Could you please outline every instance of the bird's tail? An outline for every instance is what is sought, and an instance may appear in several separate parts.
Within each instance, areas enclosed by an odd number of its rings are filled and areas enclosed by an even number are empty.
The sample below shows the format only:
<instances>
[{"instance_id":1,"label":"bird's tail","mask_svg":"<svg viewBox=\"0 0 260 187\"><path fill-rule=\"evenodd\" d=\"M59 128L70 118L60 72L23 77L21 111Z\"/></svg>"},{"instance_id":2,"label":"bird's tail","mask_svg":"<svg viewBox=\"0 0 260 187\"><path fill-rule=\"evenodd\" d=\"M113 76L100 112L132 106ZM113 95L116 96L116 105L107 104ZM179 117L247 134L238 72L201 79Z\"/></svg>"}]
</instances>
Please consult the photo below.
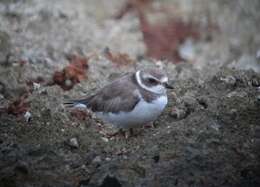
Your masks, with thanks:
<instances>
[{"instance_id":1,"label":"bird's tail","mask_svg":"<svg viewBox=\"0 0 260 187\"><path fill-rule=\"evenodd\" d=\"M77 107L85 108L87 107L87 103L88 103L86 99L79 99L77 100L68 100L63 103L66 107L70 108Z\"/></svg>"}]
</instances>

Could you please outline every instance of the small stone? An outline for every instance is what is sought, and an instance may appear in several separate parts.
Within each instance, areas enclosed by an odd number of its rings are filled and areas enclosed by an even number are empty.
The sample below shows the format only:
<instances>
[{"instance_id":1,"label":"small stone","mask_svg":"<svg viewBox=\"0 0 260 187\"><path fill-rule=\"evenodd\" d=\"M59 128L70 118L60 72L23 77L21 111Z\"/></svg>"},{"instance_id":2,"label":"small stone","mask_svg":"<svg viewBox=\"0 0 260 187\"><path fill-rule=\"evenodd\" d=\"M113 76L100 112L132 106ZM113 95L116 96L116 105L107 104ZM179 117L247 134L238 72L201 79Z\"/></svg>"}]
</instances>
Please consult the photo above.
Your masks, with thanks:
<instances>
[{"instance_id":1,"label":"small stone","mask_svg":"<svg viewBox=\"0 0 260 187\"><path fill-rule=\"evenodd\" d=\"M101 137L101 139L105 142L109 142L109 139L105 137Z\"/></svg>"},{"instance_id":2,"label":"small stone","mask_svg":"<svg viewBox=\"0 0 260 187\"><path fill-rule=\"evenodd\" d=\"M72 148L79 148L79 144L77 138L73 137L75 138L68 139L70 140L66 143Z\"/></svg>"},{"instance_id":3,"label":"small stone","mask_svg":"<svg viewBox=\"0 0 260 187\"><path fill-rule=\"evenodd\" d=\"M236 78L232 76L228 76L226 77L221 77L220 80L226 83L226 84L234 86L236 83Z\"/></svg>"},{"instance_id":4,"label":"small stone","mask_svg":"<svg viewBox=\"0 0 260 187\"><path fill-rule=\"evenodd\" d=\"M182 109L179 109L175 107L173 107L171 111L170 116L176 119L181 119L185 118L186 114L186 111Z\"/></svg>"},{"instance_id":5,"label":"small stone","mask_svg":"<svg viewBox=\"0 0 260 187\"><path fill-rule=\"evenodd\" d=\"M33 90L36 91L40 89L41 85L38 83L33 82Z\"/></svg>"},{"instance_id":6,"label":"small stone","mask_svg":"<svg viewBox=\"0 0 260 187\"><path fill-rule=\"evenodd\" d=\"M30 122L30 121L32 117L31 113L29 111L25 111L27 112L24 114L24 117L27 123Z\"/></svg>"},{"instance_id":7,"label":"small stone","mask_svg":"<svg viewBox=\"0 0 260 187\"><path fill-rule=\"evenodd\" d=\"M242 91L240 92L235 91L228 93L227 96L229 98L235 97L246 98L247 97L247 93Z\"/></svg>"},{"instance_id":8,"label":"small stone","mask_svg":"<svg viewBox=\"0 0 260 187\"><path fill-rule=\"evenodd\" d=\"M70 79L66 79L65 81L65 85L69 87L73 85L72 81Z\"/></svg>"},{"instance_id":9,"label":"small stone","mask_svg":"<svg viewBox=\"0 0 260 187\"><path fill-rule=\"evenodd\" d=\"M191 96L184 96L182 99L186 107L188 107L190 109L194 110L196 107L197 103L197 99L195 97Z\"/></svg>"}]
</instances>

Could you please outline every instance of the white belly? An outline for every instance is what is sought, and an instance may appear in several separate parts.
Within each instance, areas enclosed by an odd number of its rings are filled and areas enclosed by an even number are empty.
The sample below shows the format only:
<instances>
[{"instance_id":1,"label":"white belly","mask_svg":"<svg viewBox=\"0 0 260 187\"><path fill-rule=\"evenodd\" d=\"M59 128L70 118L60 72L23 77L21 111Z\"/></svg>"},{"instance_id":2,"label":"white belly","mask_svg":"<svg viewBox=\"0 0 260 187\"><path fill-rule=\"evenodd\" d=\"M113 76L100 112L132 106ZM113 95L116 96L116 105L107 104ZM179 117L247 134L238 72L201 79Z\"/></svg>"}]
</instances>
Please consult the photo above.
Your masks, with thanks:
<instances>
[{"instance_id":1,"label":"white belly","mask_svg":"<svg viewBox=\"0 0 260 187\"><path fill-rule=\"evenodd\" d=\"M114 125L121 128L130 128L132 127L144 125L155 120L161 114L167 103L167 96L162 96L157 99L150 103L149 103L142 99L141 100L135 107L133 111L129 112L111 113L106 113L100 112L96 113L98 117L102 119L106 122L112 123Z\"/></svg>"}]
</instances>

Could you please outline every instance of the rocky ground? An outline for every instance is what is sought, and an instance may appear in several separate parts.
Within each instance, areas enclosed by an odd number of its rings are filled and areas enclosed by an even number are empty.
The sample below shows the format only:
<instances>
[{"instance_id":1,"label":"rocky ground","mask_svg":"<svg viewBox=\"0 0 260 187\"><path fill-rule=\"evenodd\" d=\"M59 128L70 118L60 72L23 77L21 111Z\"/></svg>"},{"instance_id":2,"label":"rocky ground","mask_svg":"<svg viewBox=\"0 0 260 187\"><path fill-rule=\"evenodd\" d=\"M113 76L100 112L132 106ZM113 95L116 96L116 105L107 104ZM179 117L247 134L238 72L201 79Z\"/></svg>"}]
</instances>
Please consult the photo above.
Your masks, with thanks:
<instances>
[{"instance_id":1,"label":"rocky ground","mask_svg":"<svg viewBox=\"0 0 260 187\"><path fill-rule=\"evenodd\" d=\"M244 0L234 1L220 0L216 2L204 0L194 1L187 0L179 1L172 0L153 1L146 5L145 1L132 0L128 6L124 0L85 0L56 0L52 1L34 0L0 0L0 170L0 187L43 187L50 186L65 187L152 186L181 186L196 186L253 187L260 186L260 67L260 38L259 27L260 15L259 11L260 3L256 0L248 1ZM137 128L136 136L126 139L120 136L112 137L107 135L117 130L102 122L90 113L85 111L71 110L64 107L63 102L70 98L80 97L91 93L126 72L149 67L164 68L175 87L174 92L168 92L169 104L161 116L154 122L155 128ZM140 12L145 14L150 22L160 23L167 19L180 19L184 23L193 22L192 28L177 24L180 31L175 28L173 37L166 38L166 45L160 35L168 35L161 32L158 26L153 29L145 24ZM168 43L172 43L174 56L161 56L163 60L154 59L161 54L157 47L165 45L169 48ZM162 39L154 41L147 39L146 31ZM195 26L199 38L187 32Z\"/></svg>"}]
</instances>

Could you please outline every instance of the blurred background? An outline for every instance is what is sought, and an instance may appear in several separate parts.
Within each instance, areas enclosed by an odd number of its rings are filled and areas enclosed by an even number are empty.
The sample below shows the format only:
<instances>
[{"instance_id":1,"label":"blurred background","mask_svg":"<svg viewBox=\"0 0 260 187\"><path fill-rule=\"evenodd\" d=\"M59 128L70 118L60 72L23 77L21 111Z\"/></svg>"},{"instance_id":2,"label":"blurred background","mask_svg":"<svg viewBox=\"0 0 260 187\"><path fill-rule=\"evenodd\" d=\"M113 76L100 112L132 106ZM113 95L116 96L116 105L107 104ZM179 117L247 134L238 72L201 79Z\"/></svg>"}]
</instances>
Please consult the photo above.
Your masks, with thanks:
<instances>
[{"instance_id":1,"label":"blurred background","mask_svg":"<svg viewBox=\"0 0 260 187\"><path fill-rule=\"evenodd\" d=\"M203 70L203 76L213 75L222 66L234 67L240 69L252 69L259 72L259 59L260 53L259 48L260 38L259 34L260 4L259 0L251 0L227 1L223 0L215 1L200 0L196 1L188 0L131 0L127 1L121 0L113 0L109 1L103 0L78 0L74 1L66 0L59 1L23 0L13 0L9 1L1 0L1 8L1 50L1 61L5 60L7 55L10 61L22 60L39 63L43 61L55 66L64 65L64 54L81 53L85 54L94 53L99 53L107 48L112 52L126 54L131 58L139 61L143 59L151 58L173 63L191 63L196 69Z\"/></svg>"}]
</instances>

